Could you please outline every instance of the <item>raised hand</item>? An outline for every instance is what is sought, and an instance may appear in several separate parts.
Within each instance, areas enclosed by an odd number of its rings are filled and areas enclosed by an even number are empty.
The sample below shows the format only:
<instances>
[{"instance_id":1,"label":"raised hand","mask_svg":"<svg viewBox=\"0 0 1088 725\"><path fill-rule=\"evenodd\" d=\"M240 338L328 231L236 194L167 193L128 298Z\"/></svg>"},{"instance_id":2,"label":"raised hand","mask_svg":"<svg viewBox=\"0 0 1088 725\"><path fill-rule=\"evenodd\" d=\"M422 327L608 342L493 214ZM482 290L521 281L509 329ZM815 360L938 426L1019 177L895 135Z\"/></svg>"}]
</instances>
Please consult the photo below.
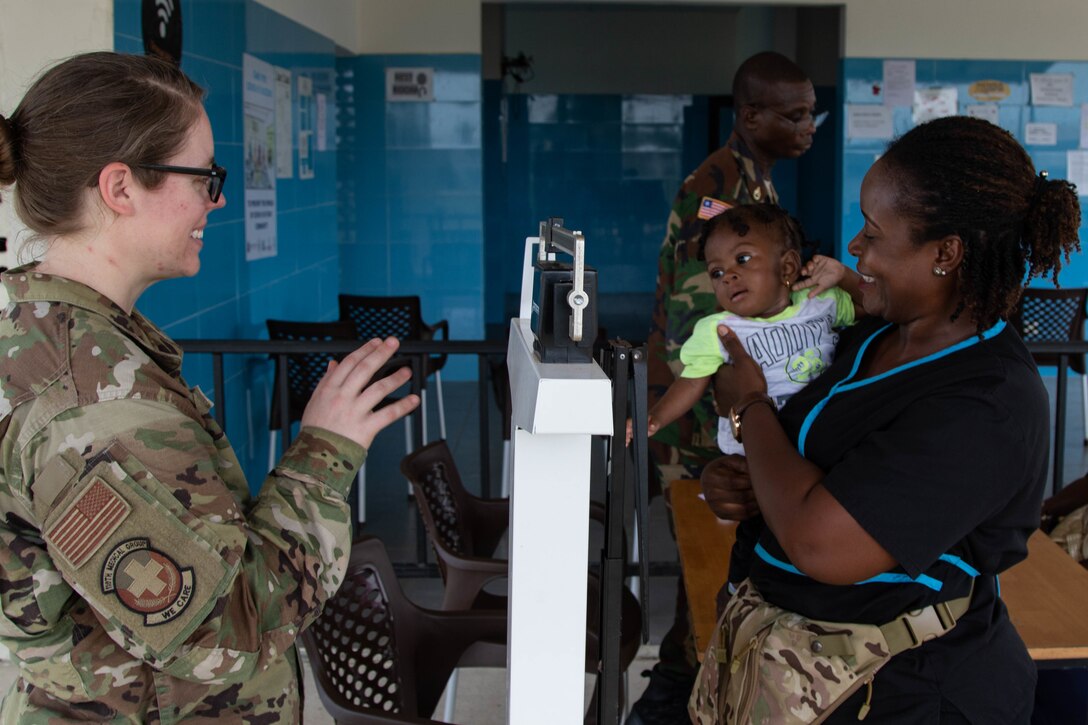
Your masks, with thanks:
<instances>
[{"instance_id":1,"label":"raised hand","mask_svg":"<svg viewBox=\"0 0 1088 725\"><path fill-rule=\"evenodd\" d=\"M847 268L842 263L835 259L817 254L807 263L803 266L801 272L802 278L792 285L794 290L810 289L808 297L812 298L824 291L841 284L847 272Z\"/></svg>"},{"instance_id":2,"label":"raised hand","mask_svg":"<svg viewBox=\"0 0 1088 725\"><path fill-rule=\"evenodd\" d=\"M411 369L403 368L371 384L373 377L398 349L400 343L394 337L383 340L374 338L348 355L340 362L330 361L328 371L316 387L302 417L301 424L323 428L353 440L368 449L378 432L415 409L419 403L419 396L409 395L378 410L373 410L383 399L410 379Z\"/></svg>"}]
</instances>

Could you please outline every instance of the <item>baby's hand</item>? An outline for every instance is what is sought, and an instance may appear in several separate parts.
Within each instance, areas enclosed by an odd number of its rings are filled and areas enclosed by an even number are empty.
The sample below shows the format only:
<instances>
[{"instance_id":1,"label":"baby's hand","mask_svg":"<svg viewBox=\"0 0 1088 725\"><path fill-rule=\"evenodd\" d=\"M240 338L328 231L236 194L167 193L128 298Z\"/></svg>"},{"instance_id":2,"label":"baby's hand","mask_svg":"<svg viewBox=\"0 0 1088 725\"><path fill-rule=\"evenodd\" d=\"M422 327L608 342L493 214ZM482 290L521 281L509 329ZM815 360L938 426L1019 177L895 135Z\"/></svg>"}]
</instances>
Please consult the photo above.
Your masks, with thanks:
<instances>
[{"instance_id":1,"label":"baby's hand","mask_svg":"<svg viewBox=\"0 0 1088 725\"><path fill-rule=\"evenodd\" d=\"M793 289L811 289L807 297L812 298L824 291L839 285L842 281L846 273L846 267L840 262L832 258L817 254L801 269L802 279L793 285Z\"/></svg>"},{"instance_id":2,"label":"baby's hand","mask_svg":"<svg viewBox=\"0 0 1088 725\"><path fill-rule=\"evenodd\" d=\"M648 416L647 427L647 436L651 437L657 432L661 425L652 416ZM633 423L632 419L628 418L626 424L625 446L629 446L633 438Z\"/></svg>"}]
</instances>

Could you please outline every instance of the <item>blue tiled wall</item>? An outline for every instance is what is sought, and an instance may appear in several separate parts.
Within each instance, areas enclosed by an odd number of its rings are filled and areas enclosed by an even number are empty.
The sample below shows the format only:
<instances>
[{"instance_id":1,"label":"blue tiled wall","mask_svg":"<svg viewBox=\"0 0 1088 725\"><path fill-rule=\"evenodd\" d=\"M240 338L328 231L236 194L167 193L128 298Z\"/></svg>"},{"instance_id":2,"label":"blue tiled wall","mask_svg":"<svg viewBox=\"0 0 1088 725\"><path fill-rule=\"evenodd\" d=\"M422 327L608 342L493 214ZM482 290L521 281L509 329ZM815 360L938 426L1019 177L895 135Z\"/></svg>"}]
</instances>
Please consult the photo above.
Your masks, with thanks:
<instances>
[{"instance_id":1,"label":"blue tiled wall","mask_svg":"<svg viewBox=\"0 0 1088 725\"><path fill-rule=\"evenodd\" d=\"M710 136L710 98L703 96L659 95L539 95L505 94L499 81L484 82L484 136L486 264L486 321L492 334L505 334L505 320L516 312L526 236L536 236L538 222L552 216L563 216L566 227L584 232L587 242L587 262L599 272L600 319L609 336L644 341L650 324L659 252L672 200L685 177L728 137L732 124L732 109L723 109L714 141ZM774 178L783 205L802 218L811 235L830 246L835 233L834 130L804 158L775 165ZM820 101L833 105L836 98L835 88L819 89Z\"/></svg>"},{"instance_id":2,"label":"blue tiled wall","mask_svg":"<svg viewBox=\"0 0 1088 725\"><path fill-rule=\"evenodd\" d=\"M475 55L370 55L338 59L341 135L338 172L340 188L342 291L351 294L392 295L419 294L425 322L448 319L452 339L483 339L484 322L484 248L480 58ZM387 67L425 67L434 69L434 102L385 102L385 76ZM447 379L475 378L475 360L453 358L446 368Z\"/></svg>"},{"instance_id":3,"label":"blue tiled wall","mask_svg":"<svg viewBox=\"0 0 1088 725\"><path fill-rule=\"evenodd\" d=\"M956 87L958 94L959 113L966 113L965 105L977 103L968 93L969 85L980 80L998 80L1009 84L1010 96L998 102L1000 124L1024 144L1025 124L1029 122L1048 122L1058 124L1058 146L1025 146L1037 168L1048 170L1052 178L1064 178L1067 170L1066 151L1079 148L1081 103L1088 103L1088 62L1045 62L957 60L919 60L916 64L916 86L921 87ZM846 253L846 246L863 224L859 203L860 188L863 177L888 142L883 141L847 139L844 124L838 138L842 167L841 230L838 242L839 258L852 263L854 259ZM844 104L883 103L883 98L873 88L883 83L883 59L854 59L843 60ZM1074 77L1074 105L1070 107L1037 107L1030 104L1030 77L1031 73L1072 73ZM1088 260L1080 253L1061 271L1060 282L1063 287L1088 286ZM895 107L893 114L894 132L898 136L912 128L911 108ZM1033 285L1052 286L1048 280L1036 280ZM1086 223L1081 229L1081 238L1085 235L1088 218L1082 213Z\"/></svg>"},{"instance_id":4,"label":"blue tiled wall","mask_svg":"<svg viewBox=\"0 0 1088 725\"><path fill-rule=\"evenodd\" d=\"M652 304L658 251L664 237L670 204L683 179L706 155L708 127L706 99L672 95L634 96L579 94L549 95L503 94L499 81L485 82L485 165L487 257L487 321L497 333L504 332L505 321L515 310L520 289L525 237L536 236L539 221L555 216L563 217L566 227L582 231L587 239L587 263L599 270L602 321L611 337L617 334L644 340ZM642 322L636 330L616 329L632 327L629 317Z\"/></svg>"},{"instance_id":5,"label":"blue tiled wall","mask_svg":"<svg viewBox=\"0 0 1088 725\"><path fill-rule=\"evenodd\" d=\"M330 104L336 102L331 92L335 73L335 43L249 0L181 0L184 39L182 68L207 91L206 107L215 135L217 161L230 170L225 190L227 206L208 217L200 274L194 278L166 281L153 286L140 299L137 306L172 337L214 339L267 337L265 319L316 320L336 319L340 266L337 226L336 152L334 145L314 156L314 179L299 180L296 163L293 178L277 180L278 255L248 263L244 256L242 103L241 90L243 51L290 70L328 78ZM267 470L268 412L272 366L266 358L226 357L226 411L231 438L253 488L259 487ZM138 0L115 0L115 49L121 52L143 53ZM211 358L193 355L186 358L184 373L189 382L212 392ZM330 137L335 108L329 105Z\"/></svg>"}]
</instances>

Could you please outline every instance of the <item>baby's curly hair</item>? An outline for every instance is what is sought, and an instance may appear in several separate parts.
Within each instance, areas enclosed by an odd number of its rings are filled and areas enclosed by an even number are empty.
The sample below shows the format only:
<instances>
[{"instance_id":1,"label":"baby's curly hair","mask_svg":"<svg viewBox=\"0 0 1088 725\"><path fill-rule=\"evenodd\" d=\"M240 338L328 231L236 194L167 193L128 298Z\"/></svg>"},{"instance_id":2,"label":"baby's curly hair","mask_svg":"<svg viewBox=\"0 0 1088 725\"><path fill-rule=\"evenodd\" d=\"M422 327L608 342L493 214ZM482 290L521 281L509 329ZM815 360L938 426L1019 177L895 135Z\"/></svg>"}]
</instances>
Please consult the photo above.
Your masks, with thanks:
<instances>
[{"instance_id":1,"label":"baby's curly hair","mask_svg":"<svg viewBox=\"0 0 1088 725\"><path fill-rule=\"evenodd\" d=\"M728 229L741 238L746 236L755 224L770 228L777 238L783 251L793 249L802 255L812 244L806 237L800 222L781 207L771 204L736 205L707 221L703 226L698 241L698 260L705 261L705 252L708 241L717 232Z\"/></svg>"}]
</instances>

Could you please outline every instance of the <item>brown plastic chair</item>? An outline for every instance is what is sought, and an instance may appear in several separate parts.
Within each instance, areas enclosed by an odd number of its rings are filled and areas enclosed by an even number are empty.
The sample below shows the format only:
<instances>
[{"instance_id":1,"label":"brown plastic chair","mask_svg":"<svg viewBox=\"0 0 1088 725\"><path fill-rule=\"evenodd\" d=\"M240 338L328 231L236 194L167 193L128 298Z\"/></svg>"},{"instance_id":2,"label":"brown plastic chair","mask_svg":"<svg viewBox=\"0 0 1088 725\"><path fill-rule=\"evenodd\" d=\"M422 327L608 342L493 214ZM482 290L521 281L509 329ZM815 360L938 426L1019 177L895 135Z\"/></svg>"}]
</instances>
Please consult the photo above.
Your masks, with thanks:
<instances>
[{"instance_id":1,"label":"brown plastic chair","mask_svg":"<svg viewBox=\"0 0 1088 725\"><path fill-rule=\"evenodd\" d=\"M1081 341L1085 339L1084 329L1088 299L1088 288L1069 288L1055 289L1027 288L1024 292L1016 309L1009 320L1025 342L1052 342ZM1088 421L1088 380L1084 355L1073 355L1068 358L1069 368L1081 376L1082 398L1082 407L1086 421ZM1041 353L1032 356L1038 366L1058 366L1060 355ZM1088 444L1088 427L1085 433L1085 444Z\"/></svg>"},{"instance_id":2,"label":"brown plastic chair","mask_svg":"<svg viewBox=\"0 0 1088 725\"><path fill-rule=\"evenodd\" d=\"M433 341L440 332L444 340L449 340L449 324L445 319L431 325L422 320L420 296L371 296L340 294L338 298L340 319L354 324L356 338L363 341L375 338L395 337L402 341ZM434 374L436 385L440 438L446 438L446 430L442 389L441 372L447 360L447 355L428 356L423 367L421 408L424 416L424 439L420 444L426 443L426 409L427 395L426 381Z\"/></svg>"},{"instance_id":3,"label":"brown plastic chair","mask_svg":"<svg viewBox=\"0 0 1088 725\"><path fill-rule=\"evenodd\" d=\"M507 597L483 590L487 583L507 576L508 561L492 557L509 523L509 501L505 499L484 499L474 496L465 489L446 442L440 439L415 451L401 460L401 471L411 484L445 584L444 609L507 610ZM638 600L624 587L621 608L621 634L620 659L621 671L625 671L637 654L641 635L642 612ZM598 576L589 573L587 604L586 672L597 673L600 656L599 639L600 583ZM591 518L604 523L604 506L591 501Z\"/></svg>"},{"instance_id":4,"label":"brown plastic chair","mask_svg":"<svg viewBox=\"0 0 1088 725\"><path fill-rule=\"evenodd\" d=\"M402 592L381 541L365 535L354 543L344 583L320 616L302 635L322 703L338 724L363 725L382 723L436 723L428 718L434 710L452 671L457 667L489 664L505 653L506 615L491 611L432 611L413 604Z\"/></svg>"}]
</instances>

